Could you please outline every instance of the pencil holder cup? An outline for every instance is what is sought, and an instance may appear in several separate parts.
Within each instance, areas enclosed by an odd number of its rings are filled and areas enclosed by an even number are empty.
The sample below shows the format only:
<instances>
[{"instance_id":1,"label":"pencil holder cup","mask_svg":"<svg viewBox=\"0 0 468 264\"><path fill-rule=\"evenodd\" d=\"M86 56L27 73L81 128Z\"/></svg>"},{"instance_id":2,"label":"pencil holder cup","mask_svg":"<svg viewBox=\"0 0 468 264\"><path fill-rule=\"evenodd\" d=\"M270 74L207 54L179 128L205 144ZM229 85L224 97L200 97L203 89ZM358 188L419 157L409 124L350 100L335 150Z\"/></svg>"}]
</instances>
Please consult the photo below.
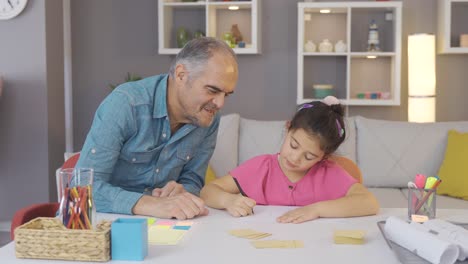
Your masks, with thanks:
<instances>
[{"instance_id":1,"label":"pencil holder cup","mask_svg":"<svg viewBox=\"0 0 468 264\"><path fill-rule=\"evenodd\" d=\"M430 219L435 218L436 214L436 196L435 189L412 188L408 188L408 218L412 220L412 215L419 215L426 216Z\"/></svg>"},{"instance_id":2,"label":"pencil holder cup","mask_svg":"<svg viewBox=\"0 0 468 264\"><path fill-rule=\"evenodd\" d=\"M94 172L92 168L68 168L66 169L59 169L58 174L59 186L61 186L59 193L60 200L59 215L60 218L65 227L71 229L92 229L95 222L96 211L92 194L92 188Z\"/></svg>"},{"instance_id":3,"label":"pencil holder cup","mask_svg":"<svg viewBox=\"0 0 468 264\"><path fill-rule=\"evenodd\" d=\"M119 218L113 222L111 228L111 254L113 260L137 260L142 261L147 256L148 248L148 228L147 219L137 218Z\"/></svg>"}]
</instances>

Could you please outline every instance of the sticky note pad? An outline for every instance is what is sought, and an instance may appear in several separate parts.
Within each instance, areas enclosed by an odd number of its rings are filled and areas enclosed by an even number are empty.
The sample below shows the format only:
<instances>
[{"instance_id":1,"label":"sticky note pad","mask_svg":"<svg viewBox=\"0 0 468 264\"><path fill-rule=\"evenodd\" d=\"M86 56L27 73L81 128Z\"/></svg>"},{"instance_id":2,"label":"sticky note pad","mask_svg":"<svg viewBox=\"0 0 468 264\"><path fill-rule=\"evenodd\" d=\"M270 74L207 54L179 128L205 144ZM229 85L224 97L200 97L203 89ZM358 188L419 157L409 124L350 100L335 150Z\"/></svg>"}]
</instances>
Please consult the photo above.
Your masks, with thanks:
<instances>
[{"instance_id":1,"label":"sticky note pad","mask_svg":"<svg viewBox=\"0 0 468 264\"><path fill-rule=\"evenodd\" d=\"M177 225L172 227L174 228L172 229L181 230L188 230L192 227L190 226Z\"/></svg>"},{"instance_id":2,"label":"sticky note pad","mask_svg":"<svg viewBox=\"0 0 468 264\"><path fill-rule=\"evenodd\" d=\"M427 221L429 220L428 216L424 215L420 215L412 214L411 216L411 220L414 222L422 223Z\"/></svg>"},{"instance_id":3,"label":"sticky note pad","mask_svg":"<svg viewBox=\"0 0 468 264\"><path fill-rule=\"evenodd\" d=\"M155 223L158 225L162 225L171 226L175 224L175 222L174 221L164 220L160 220Z\"/></svg>"},{"instance_id":4,"label":"sticky note pad","mask_svg":"<svg viewBox=\"0 0 468 264\"><path fill-rule=\"evenodd\" d=\"M156 229L171 229L171 226L167 225L153 225L155 226L151 226L151 228Z\"/></svg>"},{"instance_id":5,"label":"sticky note pad","mask_svg":"<svg viewBox=\"0 0 468 264\"><path fill-rule=\"evenodd\" d=\"M191 226L193 225L193 221L180 221L176 223L176 225L181 226Z\"/></svg>"},{"instance_id":6,"label":"sticky note pad","mask_svg":"<svg viewBox=\"0 0 468 264\"><path fill-rule=\"evenodd\" d=\"M148 223L149 226L154 224L156 220L155 218L149 218L147 219Z\"/></svg>"},{"instance_id":7,"label":"sticky note pad","mask_svg":"<svg viewBox=\"0 0 468 264\"><path fill-rule=\"evenodd\" d=\"M230 230L229 233L231 235L243 238L252 239L261 239L273 235L270 233L261 232L251 229L233 229L235 230Z\"/></svg>"},{"instance_id":8,"label":"sticky note pad","mask_svg":"<svg viewBox=\"0 0 468 264\"><path fill-rule=\"evenodd\" d=\"M188 231L182 230L167 229L163 229L155 228L151 227L148 232L148 240L150 244L169 245L175 245L179 243L179 242L187 232Z\"/></svg>"},{"instance_id":9,"label":"sticky note pad","mask_svg":"<svg viewBox=\"0 0 468 264\"><path fill-rule=\"evenodd\" d=\"M261 240L259 241L251 241L252 245L256 248L258 249L269 248L301 248L305 247L303 241L299 240Z\"/></svg>"},{"instance_id":10,"label":"sticky note pad","mask_svg":"<svg viewBox=\"0 0 468 264\"><path fill-rule=\"evenodd\" d=\"M334 243L337 244L362 244L364 243L365 231L359 230L336 230L334 233Z\"/></svg>"}]
</instances>

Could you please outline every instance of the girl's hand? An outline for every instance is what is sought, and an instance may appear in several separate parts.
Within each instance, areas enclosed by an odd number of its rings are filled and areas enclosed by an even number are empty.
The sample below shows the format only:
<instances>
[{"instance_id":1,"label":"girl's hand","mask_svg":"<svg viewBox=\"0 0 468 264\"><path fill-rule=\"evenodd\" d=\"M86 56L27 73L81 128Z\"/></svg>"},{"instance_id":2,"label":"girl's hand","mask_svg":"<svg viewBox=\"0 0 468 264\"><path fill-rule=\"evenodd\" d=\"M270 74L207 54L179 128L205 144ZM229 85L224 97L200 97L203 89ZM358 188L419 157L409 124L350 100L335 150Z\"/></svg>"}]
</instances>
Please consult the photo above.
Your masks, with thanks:
<instances>
[{"instance_id":1,"label":"girl's hand","mask_svg":"<svg viewBox=\"0 0 468 264\"><path fill-rule=\"evenodd\" d=\"M253 208L256 204L255 200L254 200L250 198L239 195L235 195L234 199L230 200L226 207L226 209L232 216L236 217L245 216L253 214Z\"/></svg>"},{"instance_id":2,"label":"girl's hand","mask_svg":"<svg viewBox=\"0 0 468 264\"><path fill-rule=\"evenodd\" d=\"M309 206L306 206L289 211L281 216L277 218L277 222L282 223L301 223L306 221L313 220L319 218L319 215L318 211L315 206L311 205L307 205Z\"/></svg>"}]
</instances>

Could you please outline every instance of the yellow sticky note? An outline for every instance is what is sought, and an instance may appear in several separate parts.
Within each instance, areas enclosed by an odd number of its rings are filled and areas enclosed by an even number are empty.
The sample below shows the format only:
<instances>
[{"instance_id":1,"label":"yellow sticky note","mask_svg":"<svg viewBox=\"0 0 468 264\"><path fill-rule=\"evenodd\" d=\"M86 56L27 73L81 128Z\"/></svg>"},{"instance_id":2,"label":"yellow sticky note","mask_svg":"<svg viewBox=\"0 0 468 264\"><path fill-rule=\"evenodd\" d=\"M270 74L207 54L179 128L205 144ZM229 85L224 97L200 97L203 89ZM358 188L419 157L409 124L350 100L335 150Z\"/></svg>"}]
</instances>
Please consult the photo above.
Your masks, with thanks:
<instances>
[{"instance_id":1,"label":"yellow sticky note","mask_svg":"<svg viewBox=\"0 0 468 264\"><path fill-rule=\"evenodd\" d=\"M148 223L149 226L155 223L156 219L154 218L149 218L147 219Z\"/></svg>"},{"instance_id":2,"label":"yellow sticky note","mask_svg":"<svg viewBox=\"0 0 468 264\"><path fill-rule=\"evenodd\" d=\"M414 222L422 223L425 222L429 220L428 216L423 215L419 215L413 214L411 216L411 220Z\"/></svg>"},{"instance_id":3,"label":"yellow sticky note","mask_svg":"<svg viewBox=\"0 0 468 264\"><path fill-rule=\"evenodd\" d=\"M251 229L233 229L235 230L230 230L229 233L231 235L243 238L252 239L258 239L263 238L269 236L273 235L272 234L263 232L261 232Z\"/></svg>"},{"instance_id":4,"label":"yellow sticky note","mask_svg":"<svg viewBox=\"0 0 468 264\"><path fill-rule=\"evenodd\" d=\"M364 243L365 231L359 230L336 230L334 233L334 243L339 244L362 244Z\"/></svg>"},{"instance_id":5,"label":"yellow sticky note","mask_svg":"<svg viewBox=\"0 0 468 264\"><path fill-rule=\"evenodd\" d=\"M262 240L260 241L251 241L252 245L256 248L258 249L269 248L301 248L305 247L303 241L299 240Z\"/></svg>"},{"instance_id":6,"label":"yellow sticky note","mask_svg":"<svg viewBox=\"0 0 468 264\"><path fill-rule=\"evenodd\" d=\"M151 228L156 229L171 229L171 226L163 225L154 225L156 226L152 226Z\"/></svg>"},{"instance_id":7,"label":"yellow sticky note","mask_svg":"<svg viewBox=\"0 0 468 264\"><path fill-rule=\"evenodd\" d=\"M179 242L183 237L187 231L183 230L165 229L163 229L151 227L148 232L148 241L150 244L169 245L175 245L179 243Z\"/></svg>"}]
</instances>

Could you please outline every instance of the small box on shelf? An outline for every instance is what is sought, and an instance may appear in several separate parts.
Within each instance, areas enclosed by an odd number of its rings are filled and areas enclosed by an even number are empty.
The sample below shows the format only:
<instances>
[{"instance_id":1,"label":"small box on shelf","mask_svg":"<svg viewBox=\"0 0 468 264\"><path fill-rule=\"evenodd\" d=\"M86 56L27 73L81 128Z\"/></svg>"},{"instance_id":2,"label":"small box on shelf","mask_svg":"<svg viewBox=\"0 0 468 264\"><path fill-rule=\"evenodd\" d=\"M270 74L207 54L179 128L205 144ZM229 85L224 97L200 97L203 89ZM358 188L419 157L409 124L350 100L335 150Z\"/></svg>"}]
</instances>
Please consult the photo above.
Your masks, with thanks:
<instances>
[{"instance_id":1,"label":"small box on shelf","mask_svg":"<svg viewBox=\"0 0 468 264\"><path fill-rule=\"evenodd\" d=\"M300 104L315 96L312 84L333 84L335 96L341 100L344 105L400 105L401 41L402 3L394 1L374 2L350 2L310 2L298 3L298 66L297 103Z\"/></svg>"}]
</instances>

